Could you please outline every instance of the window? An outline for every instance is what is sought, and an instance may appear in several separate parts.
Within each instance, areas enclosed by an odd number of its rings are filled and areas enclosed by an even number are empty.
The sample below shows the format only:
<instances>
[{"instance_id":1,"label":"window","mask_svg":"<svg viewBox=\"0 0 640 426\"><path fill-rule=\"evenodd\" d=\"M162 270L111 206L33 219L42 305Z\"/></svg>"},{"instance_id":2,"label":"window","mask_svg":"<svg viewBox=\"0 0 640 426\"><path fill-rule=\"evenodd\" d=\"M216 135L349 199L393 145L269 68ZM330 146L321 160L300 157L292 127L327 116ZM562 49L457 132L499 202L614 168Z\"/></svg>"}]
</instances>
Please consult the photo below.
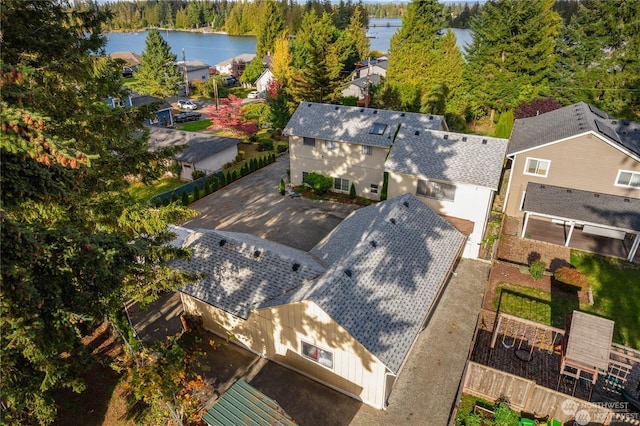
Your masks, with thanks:
<instances>
[{"instance_id":1,"label":"window","mask_svg":"<svg viewBox=\"0 0 640 426\"><path fill-rule=\"evenodd\" d=\"M370 192L373 194L378 194L379 189L379 185L375 184L371 184L370 187Z\"/></svg>"},{"instance_id":2,"label":"window","mask_svg":"<svg viewBox=\"0 0 640 426\"><path fill-rule=\"evenodd\" d=\"M615 185L618 186L622 186L636 188L640 188L640 172L635 172L629 171L619 170Z\"/></svg>"},{"instance_id":3,"label":"window","mask_svg":"<svg viewBox=\"0 0 640 426\"><path fill-rule=\"evenodd\" d=\"M302 182L304 183L306 179L306 178L309 174L309 172L307 172L303 171L302 174Z\"/></svg>"},{"instance_id":4,"label":"window","mask_svg":"<svg viewBox=\"0 0 640 426\"><path fill-rule=\"evenodd\" d=\"M305 137L303 139L303 145L308 146L316 147L315 146L315 138Z\"/></svg>"},{"instance_id":5,"label":"window","mask_svg":"<svg viewBox=\"0 0 640 426\"><path fill-rule=\"evenodd\" d=\"M362 145L362 154L368 155L372 155L372 146Z\"/></svg>"},{"instance_id":6,"label":"window","mask_svg":"<svg viewBox=\"0 0 640 426\"><path fill-rule=\"evenodd\" d=\"M332 150L337 149L338 145L337 142L331 141L325 141L325 148L328 150Z\"/></svg>"},{"instance_id":7,"label":"window","mask_svg":"<svg viewBox=\"0 0 640 426\"><path fill-rule=\"evenodd\" d=\"M532 158L527 158L524 174L529 175L533 175L538 176L547 177L550 164L551 161Z\"/></svg>"},{"instance_id":8,"label":"window","mask_svg":"<svg viewBox=\"0 0 640 426\"><path fill-rule=\"evenodd\" d=\"M455 185L438 182L423 180L418 180L417 191L417 195L432 198L451 201L454 201L456 188Z\"/></svg>"},{"instance_id":9,"label":"window","mask_svg":"<svg viewBox=\"0 0 640 426\"><path fill-rule=\"evenodd\" d=\"M316 346L305 342L301 341L302 352L303 356L316 362L328 368L333 368L333 356L332 352L327 351Z\"/></svg>"},{"instance_id":10,"label":"window","mask_svg":"<svg viewBox=\"0 0 640 426\"><path fill-rule=\"evenodd\" d=\"M370 134L383 135L386 129L387 125L382 123L374 123L371 129Z\"/></svg>"},{"instance_id":11,"label":"window","mask_svg":"<svg viewBox=\"0 0 640 426\"><path fill-rule=\"evenodd\" d=\"M349 180L347 179L338 178L334 178L334 189L344 191L349 191Z\"/></svg>"}]
</instances>

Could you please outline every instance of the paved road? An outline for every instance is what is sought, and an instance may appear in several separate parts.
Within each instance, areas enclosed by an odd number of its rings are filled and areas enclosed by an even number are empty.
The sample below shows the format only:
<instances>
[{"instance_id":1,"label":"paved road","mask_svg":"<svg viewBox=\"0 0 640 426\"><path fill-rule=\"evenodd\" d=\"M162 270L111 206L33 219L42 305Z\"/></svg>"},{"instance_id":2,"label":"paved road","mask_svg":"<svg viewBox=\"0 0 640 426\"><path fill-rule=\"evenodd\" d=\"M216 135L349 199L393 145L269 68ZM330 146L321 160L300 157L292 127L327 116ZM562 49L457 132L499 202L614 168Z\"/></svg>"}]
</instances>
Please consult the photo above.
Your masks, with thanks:
<instances>
[{"instance_id":1,"label":"paved road","mask_svg":"<svg viewBox=\"0 0 640 426\"><path fill-rule=\"evenodd\" d=\"M201 228L250 233L260 237L306 251L311 249L357 207L352 205L309 200L300 198L292 198L280 195L278 185L281 178L286 181L289 164L289 156L280 156L275 163L259 170L190 205L190 207L201 213L195 218L185 221L182 225L192 229Z\"/></svg>"}]
</instances>

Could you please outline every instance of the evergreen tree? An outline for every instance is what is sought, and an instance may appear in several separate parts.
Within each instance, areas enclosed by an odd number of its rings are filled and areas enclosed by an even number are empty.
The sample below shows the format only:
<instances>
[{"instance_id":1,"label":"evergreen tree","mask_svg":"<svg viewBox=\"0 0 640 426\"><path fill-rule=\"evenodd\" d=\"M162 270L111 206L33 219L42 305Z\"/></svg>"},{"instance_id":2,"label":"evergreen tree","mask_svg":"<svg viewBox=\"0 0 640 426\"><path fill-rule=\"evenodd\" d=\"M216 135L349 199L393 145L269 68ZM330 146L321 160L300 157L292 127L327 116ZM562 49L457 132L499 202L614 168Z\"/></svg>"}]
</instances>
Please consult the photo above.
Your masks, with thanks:
<instances>
[{"instance_id":1,"label":"evergreen tree","mask_svg":"<svg viewBox=\"0 0 640 426\"><path fill-rule=\"evenodd\" d=\"M555 46L561 23L560 17L553 9L553 0L535 0L524 2L516 0L499 0L487 2L480 12L472 21L473 39L472 43L467 49L467 65L465 69L465 78L474 112L477 116L484 114L490 110L505 111L513 108L523 101L529 101L549 91L549 79L556 61Z\"/></svg>"},{"instance_id":2,"label":"evergreen tree","mask_svg":"<svg viewBox=\"0 0 640 426\"><path fill-rule=\"evenodd\" d=\"M252 85L261 75L265 69L263 65L262 58L261 56L256 56L245 68L239 80L244 83Z\"/></svg>"},{"instance_id":3,"label":"evergreen tree","mask_svg":"<svg viewBox=\"0 0 640 426\"><path fill-rule=\"evenodd\" d=\"M134 87L139 93L165 98L177 94L177 88L183 77L180 71L176 66L176 55L171 52L171 48L156 29L150 29L147 36L141 62L136 73L136 83Z\"/></svg>"},{"instance_id":4,"label":"evergreen tree","mask_svg":"<svg viewBox=\"0 0 640 426\"><path fill-rule=\"evenodd\" d=\"M350 53L348 49L344 49L344 43L339 39L340 33L333 24L330 16L326 12L319 18L313 10L304 15L302 26L305 30L297 35L292 44L294 68L299 70L290 83L288 89L293 99L296 103L304 100L320 102L336 102L341 96L342 80L340 76L346 59Z\"/></svg>"},{"instance_id":5,"label":"evergreen tree","mask_svg":"<svg viewBox=\"0 0 640 426\"><path fill-rule=\"evenodd\" d=\"M256 48L257 56L261 61L265 55L273 53L274 46L276 38L284 31L284 23L280 7L275 0L267 0L264 9L262 17L258 24L256 32L257 44Z\"/></svg>"},{"instance_id":6,"label":"evergreen tree","mask_svg":"<svg viewBox=\"0 0 640 426\"><path fill-rule=\"evenodd\" d=\"M293 77L294 71L292 65L292 55L290 49L289 35L284 31L275 41L271 59L271 64L270 68L275 78L285 86L287 86Z\"/></svg>"},{"instance_id":7,"label":"evergreen tree","mask_svg":"<svg viewBox=\"0 0 640 426\"><path fill-rule=\"evenodd\" d=\"M616 116L640 120L640 42L638 22L640 22L640 3L632 0L625 0L610 2L587 0L579 3L578 11L570 23L564 28L558 47L559 59L555 74L556 80L553 90L559 97L561 103L573 103L581 101L593 104Z\"/></svg>"},{"instance_id":8,"label":"evergreen tree","mask_svg":"<svg viewBox=\"0 0 640 426\"><path fill-rule=\"evenodd\" d=\"M355 8L354 13L350 19L346 30L342 32L343 45L343 49L349 52L345 60L345 63L343 69L344 72L350 72L354 70L356 62L369 57L369 41L366 35L366 28L362 24L361 13L360 8Z\"/></svg>"},{"instance_id":9,"label":"evergreen tree","mask_svg":"<svg viewBox=\"0 0 640 426\"><path fill-rule=\"evenodd\" d=\"M0 147L2 223L0 239L2 285L0 289L0 369L2 373L2 423L7 424L49 424L55 420L55 399L61 388L78 392L84 390L83 375L94 360L81 338L107 317L112 318L120 313L125 297L146 303L158 293L175 287L179 278L164 263L178 254L164 244L172 238L166 227L166 222L188 217L182 208L140 205L127 195L127 178L135 176L146 182L163 175L170 151L150 152L143 122L153 112L148 109L110 109L104 100L109 96L122 97L120 65L98 54L103 50L102 26L107 17L92 8L71 10L68 3L56 1L24 0L2 3L3 27L0 120L3 125Z\"/></svg>"},{"instance_id":10,"label":"evergreen tree","mask_svg":"<svg viewBox=\"0 0 640 426\"><path fill-rule=\"evenodd\" d=\"M425 73L435 74L440 53L438 49L441 30L444 26L443 5L436 0L415 0L408 4L408 9L402 20L402 25L398 32L391 38L388 69L386 74L387 83L393 92L397 93L403 109L412 110L418 110L423 91L430 91L435 85L443 83L440 79L426 78Z\"/></svg>"}]
</instances>

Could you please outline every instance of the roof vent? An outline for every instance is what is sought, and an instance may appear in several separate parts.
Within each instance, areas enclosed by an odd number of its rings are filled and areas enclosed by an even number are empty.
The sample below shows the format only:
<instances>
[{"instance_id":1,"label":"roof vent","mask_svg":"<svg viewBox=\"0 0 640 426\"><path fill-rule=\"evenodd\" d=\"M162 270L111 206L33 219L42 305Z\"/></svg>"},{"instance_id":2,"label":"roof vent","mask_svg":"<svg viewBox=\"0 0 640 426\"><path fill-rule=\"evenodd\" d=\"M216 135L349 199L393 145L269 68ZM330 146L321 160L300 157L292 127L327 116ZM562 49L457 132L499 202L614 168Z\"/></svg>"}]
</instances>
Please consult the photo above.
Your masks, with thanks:
<instances>
[{"instance_id":1,"label":"roof vent","mask_svg":"<svg viewBox=\"0 0 640 426\"><path fill-rule=\"evenodd\" d=\"M310 103L309 102L308 107L311 107L313 105Z\"/></svg>"},{"instance_id":2,"label":"roof vent","mask_svg":"<svg viewBox=\"0 0 640 426\"><path fill-rule=\"evenodd\" d=\"M374 109L373 114L377 114L378 112L379 111L375 110Z\"/></svg>"},{"instance_id":3,"label":"roof vent","mask_svg":"<svg viewBox=\"0 0 640 426\"><path fill-rule=\"evenodd\" d=\"M628 198L624 198L624 202L630 202L630 199Z\"/></svg>"},{"instance_id":4,"label":"roof vent","mask_svg":"<svg viewBox=\"0 0 640 426\"><path fill-rule=\"evenodd\" d=\"M433 120L433 116L429 116L429 120Z\"/></svg>"},{"instance_id":5,"label":"roof vent","mask_svg":"<svg viewBox=\"0 0 640 426\"><path fill-rule=\"evenodd\" d=\"M336 110L339 110L339 107L337 106L336 105L334 109Z\"/></svg>"},{"instance_id":6,"label":"roof vent","mask_svg":"<svg viewBox=\"0 0 640 426\"><path fill-rule=\"evenodd\" d=\"M347 277L352 277L352 271L349 269L345 269L344 271L345 275L349 276Z\"/></svg>"},{"instance_id":7,"label":"roof vent","mask_svg":"<svg viewBox=\"0 0 640 426\"><path fill-rule=\"evenodd\" d=\"M613 125L618 124L617 120L614 120L610 123L613 124L615 124Z\"/></svg>"},{"instance_id":8,"label":"roof vent","mask_svg":"<svg viewBox=\"0 0 640 426\"><path fill-rule=\"evenodd\" d=\"M592 194L595 196L593 197L599 198L600 196L600 194L596 193Z\"/></svg>"},{"instance_id":9,"label":"roof vent","mask_svg":"<svg viewBox=\"0 0 640 426\"><path fill-rule=\"evenodd\" d=\"M447 140L449 135L447 134L446 134L442 137L446 140Z\"/></svg>"},{"instance_id":10,"label":"roof vent","mask_svg":"<svg viewBox=\"0 0 640 426\"><path fill-rule=\"evenodd\" d=\"M542 189L546 189L546 185L540 185L541 190Z\"/></svg>"},{"instance_id":11,"label":"roof vent","mask_svg":"<svg viewBox=\"0 0 640 426\"><path fill-rule=\"evenodd\" d=\"M296 263L294 263L292 267L292 270L295 272L299 270L300 266L300 264Z\"/></svg>"},{"instance_id":12,"label":"roof vent","mask_svg":"<svg viewBox=\"0 0 640 426\"><path fill-rule=\"evenodd\" d=\"M488 141L487 139L483 139L482 142L483 145L485 145L489 142Z\"/></svg>"},{"instance_id":13,"label":"roof vent","mask_svg":"<svg viewBox=\"0 0 640 426\"><path fill-rule=\"evenodd\" d=\"M396 223L396 219L394 218L390 218L389 221L393 224L395 225Z\"/></svg>"},{"instance_id":14,"label":"roof vent","mask_svg":"<svg viewBox=\"0 0 640 426\"><path fill-rule=\"evenodd\" d=\"M253 254L254 257L256 258L260 256L261 255L261 251L259 250L255 250Z\"/></svg>"},{"instance_id":15,"label":"roof vent","mask_svg":"<svg viewBox=\"0 0 640 426\"><path fill-rule=\"evenodd\" d=\"M225 245L227 241L225 239L221 239L219 242L219 246L221 247Z\"/></svg>"},{"instance_id":16,"label":"roof vent","mask_svg":"<svg viewBox=\"0 0 640 426\"><path fill-rule=\"evenodd\" d=\"M401 117L405 117L405 113L403 111L401 114Z\"/></svg>"},{"instance_id":17,"label":"roof vent","mask_svg":"<svg viewBox=\"0 0 640 426\"><path fill-rule=\"evenodd\" d=\"M364 112L364 108L361 108L360 111L361 113Z\"/></svg>"},{"instance_id":18,"label":"roof vent","mask_svg":"<svg viewBox=\"0 0 640 426\"><path fill-rule=\"evenodd\" d=\"M572 193L572 190L570 189L566 189L567 194L568 193Z\"/></svg>"},{"instance_id":19,"label":"roof vent","mask_svg":"<svg viewBox=\"0 0 640 426\"><path fill-rule=\"evenodd\" d=\"M403 204L404 206L408 208L409 206L409 205L408 201L404 201Z\"/></svg>"},{"instance_id":20,"label":"roof vent","mask_svg":"<svg viewBox=\"0 0 640 426\"><path fill-rule=\"evenodd\" d=\"M420 133L420 131L416 130L414 134L414 135L418 136Z\"/></svg>"},{"instance_id":21,"label":"roof vent","mask_svg":"<svg viewBox=\"0 0 640 426\"><path fill-rule=\"evenodd\" d=\"M376 248L378 244L377 243L375 240L371 240L373 241L370 241L370 245L374 248Z\"/></svg>"},{"instance_id":22,"label":"roof vent","mask_svg":"<svg viewBox=\"0 0 640 426\"><path fill-rule=\"evenodd\" d=\"M465 136L463 136L462 139L463 142L466 142L467 141L467 137Z\"/></svg>"}]
</instances>

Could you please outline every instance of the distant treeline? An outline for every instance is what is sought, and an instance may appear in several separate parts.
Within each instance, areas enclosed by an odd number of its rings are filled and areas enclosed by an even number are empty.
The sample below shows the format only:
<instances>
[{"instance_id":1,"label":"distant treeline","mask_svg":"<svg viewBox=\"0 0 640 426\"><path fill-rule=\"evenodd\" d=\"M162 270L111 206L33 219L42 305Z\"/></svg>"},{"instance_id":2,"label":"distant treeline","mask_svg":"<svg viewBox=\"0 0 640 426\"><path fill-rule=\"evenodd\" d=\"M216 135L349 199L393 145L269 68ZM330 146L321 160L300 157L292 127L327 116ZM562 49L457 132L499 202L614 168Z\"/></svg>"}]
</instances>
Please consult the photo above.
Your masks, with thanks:
<instances>
[{"instance_id":1,"label":"distant treeline","mask_svg":"<svg viewBox=\"0 0 640 426\"><path fill-rule=\"evenodd\" d=\"M109 10L112 15L107 30L113 31L134 30L150 27L185 29L196 29L205 27L213 31L225 31L232 35L253 34L264 14L261 13L267 1L241 2L221 0L150 0L148 1L112 1L101 4L100 8ZM278 2L287 30L294 35L299 28L304 13L314 8L318 13L327 12L333 14L334 25L341 29L345 29L355 8L360 8L363 12L363 25L368 25L368 18L401 18L407 9L407 3L393 3L365 4L360 0L356 2L349 0L333 4L330 0L299 2L283 0ZM449 27L454 28L470 28L470 22L484 5L477 1L470 1L444 5L444 14ZM566 22L576 13L580 0L556 0L554 8Z\"/></svg>"}]
</instances>

